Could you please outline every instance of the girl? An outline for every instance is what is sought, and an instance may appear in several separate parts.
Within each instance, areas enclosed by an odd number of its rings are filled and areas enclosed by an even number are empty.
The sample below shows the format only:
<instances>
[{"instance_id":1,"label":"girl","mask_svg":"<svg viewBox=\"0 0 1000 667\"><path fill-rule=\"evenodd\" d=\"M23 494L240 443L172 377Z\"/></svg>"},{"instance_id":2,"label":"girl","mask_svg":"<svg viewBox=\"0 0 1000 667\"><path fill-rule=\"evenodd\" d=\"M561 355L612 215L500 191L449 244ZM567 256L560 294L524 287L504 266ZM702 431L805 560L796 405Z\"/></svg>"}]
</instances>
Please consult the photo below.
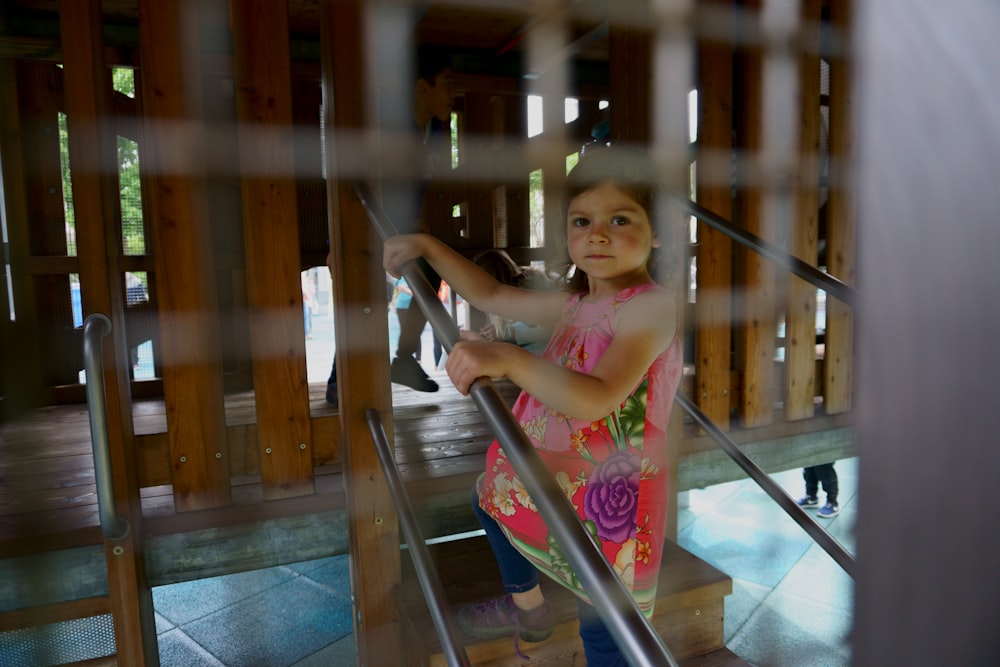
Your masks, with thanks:
<instances>
[{"instance_id":1,"label":"girl","mask_svg":"<svg viewBox=\"0 0 1000 667\"><path fill-rule=\"evenodd\" d=\"M422 255L466 299L479 309L555 331L541 357L510 343L463 340L456 343L445 364L449 377L463 395L478 376L507 377L523 389L512 410L541 457L647 617L652 614L667 512L666 429L670 407L682 370L675 295L654 281L648 268L655 249L662 247L651 222L655 184L654 171L646 155L619 148L588 151L567 178L568 203L566 220L567 248L574 271L567 291L530 291L502 284L430 235L393 236L385 243L384 266L396 276L404 263ZM497 441L487 451L486 470L476 484L473 504L500 565L506 596L461 609L458 622L467 633L483 639L514 635L516 640L541 641L553 632L554 616L539 587L538 569L580 597L580 632L589 666L627 664L557 546Z\"/></svg>"}]
</instances>

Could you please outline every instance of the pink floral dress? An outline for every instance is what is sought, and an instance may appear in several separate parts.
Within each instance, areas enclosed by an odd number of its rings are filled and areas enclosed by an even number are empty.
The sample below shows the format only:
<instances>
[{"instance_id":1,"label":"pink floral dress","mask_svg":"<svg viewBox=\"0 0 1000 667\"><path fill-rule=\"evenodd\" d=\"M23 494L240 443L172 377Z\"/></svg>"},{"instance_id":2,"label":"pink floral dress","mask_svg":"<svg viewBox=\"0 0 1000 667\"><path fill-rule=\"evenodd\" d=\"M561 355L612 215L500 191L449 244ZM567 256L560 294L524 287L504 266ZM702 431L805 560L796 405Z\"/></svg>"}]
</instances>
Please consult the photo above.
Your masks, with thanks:
<instances>
[{"instance_id":1,"label":"pink floral dress","mask_svg":"<svg viewBox=\"0 0 1000 667\"><path fill-rule=\"evenodd\" d=\"M652 615L665 530L668 502L666 429L671 406L683 369L680 340L676 338L655 360L628 398L608 417L592 423L566 417L522 391L512 411L539 454L616 571L645 615ZM515 547L539 569L586 600L587 597L498 442L494 440L486 454L486 472L479 478L479 505L497 521ZM609 347L615 333L614 320L618 309L636 295L657 286L651 283L627 289L599 303L584 303L580 293L567 298L562 318L543 354L543 358L579 372L589 373Z\"/></svg>"}]
</instances>

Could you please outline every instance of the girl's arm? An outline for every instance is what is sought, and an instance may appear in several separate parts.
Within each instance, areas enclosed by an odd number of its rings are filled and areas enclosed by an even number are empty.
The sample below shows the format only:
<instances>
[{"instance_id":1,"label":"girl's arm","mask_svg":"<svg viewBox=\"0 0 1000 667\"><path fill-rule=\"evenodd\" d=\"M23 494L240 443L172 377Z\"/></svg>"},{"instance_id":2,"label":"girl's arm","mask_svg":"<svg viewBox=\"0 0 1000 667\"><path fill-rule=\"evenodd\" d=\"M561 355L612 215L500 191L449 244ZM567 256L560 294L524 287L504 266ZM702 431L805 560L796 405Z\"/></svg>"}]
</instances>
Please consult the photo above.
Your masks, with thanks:
<instances>
[{"instance_id":1,"label":"girl's arm","mask_svg":"<svg viewBox=\"0 0 1000 667\"><path fill-rule=\"evenodd\" d=\"M472 382L480 376L497 377L505 376L533 396L555 410L574 418L595 421L605 417L620 405L634 388L653 362L673 341L677 324L675 305L667 290L657 289L638 295L620 309L616 317L614 340L589 375L557 365L515 345L462 341L455 345L445 364L449 376L461 393L466 394Z\"/></svg>"},{"instance_id":2,"label":"girl's arm","mask_svg":"<svg viewBox=\"0 0 1000 667\"><path fill-rule=\"evenodd\" d=\"M393 236L384 243L383 265L390 274L399 276L405 263L422 255L433 267L446 283L478 309L511 319L551 326L558 320L567 293L560 291L546 291L526 290L502 284L486 272L433 236L422 234Z\"/></svg>"}]
</instances>

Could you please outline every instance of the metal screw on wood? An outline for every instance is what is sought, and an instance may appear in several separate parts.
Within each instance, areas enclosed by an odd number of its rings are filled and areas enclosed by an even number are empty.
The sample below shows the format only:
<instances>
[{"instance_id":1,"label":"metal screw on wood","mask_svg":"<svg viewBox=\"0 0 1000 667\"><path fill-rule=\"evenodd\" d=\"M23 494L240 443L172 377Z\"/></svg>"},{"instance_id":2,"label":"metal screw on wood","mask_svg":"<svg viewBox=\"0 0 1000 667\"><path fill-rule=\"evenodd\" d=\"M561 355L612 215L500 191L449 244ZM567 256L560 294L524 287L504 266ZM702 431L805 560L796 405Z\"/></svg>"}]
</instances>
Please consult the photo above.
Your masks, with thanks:
<instances>
[{"instance_id":1,"label":"metal screw on wood","mask_svg":"<svg viewBox=\"0 0 1000 667\"><path fill-rule=\"evenodd\" d=\"M305 450L307 447L306 443L300 443L299 448L300 446L300 450Z\"/></svg>"},{"instance_id":2,"label":"metal screw on wood","mask_svg":"<svg viewBox=\"0 0 1000 667\"><path fill-rule=\"evenodd\" d=\"M371 315L372 310L370 306L366 306L364 307L363 308L363 313L367 315Z\"/></svg>"},{"instance_id":3,"label":"metal screw on wood","mask_svg":"<svg viewBox=\"0 0 1000 667\"><path fill-rule=\"evenodd\" d=\"M179 458L179 462L182 463L186 463L187 459L186 456L182 456Z\"/></svg>"},{"instance_id":4,"label":"metal screw on wood","mask_svg":"<svg viewBox=\"0 0 1000 667\"><path fill-rule=\"evenodd\" d=\"M121 556L124 552L124 548L121 546L115 546L112 551L114 556Z\"/></svg>"},{"instance_id":5,"label":"metal screw on wood","mask_svg":"<svg viewBox=\"0 0 1000 667\"><path fill-rule=\"evenodd\" d=\"M265 449L265 454L271 455L270 454L272 453L272 449L269 447Z\"/></svg>"},{"instance_id":6,"label":"metal screw on wood","mask_svg":"<svg viewBox=\"0 0 1000 667\"><path fill-rule=\"evenodd\" d=\"M216 452L215 454L215 458L217 459L221 459L222 457L222 453L220 452Z\"/></svg>"},{"instance_id":7,"label":"metal screw on wood","mask_svg":"<svg viewBox=\"0 0 1000 667\"><path fill-rule=\"evenodd\" d=\"M382 517L381 516L377 516L374 520L375 525L382 525L383 521L384 521Z\"/></svg>"}]
</instances>

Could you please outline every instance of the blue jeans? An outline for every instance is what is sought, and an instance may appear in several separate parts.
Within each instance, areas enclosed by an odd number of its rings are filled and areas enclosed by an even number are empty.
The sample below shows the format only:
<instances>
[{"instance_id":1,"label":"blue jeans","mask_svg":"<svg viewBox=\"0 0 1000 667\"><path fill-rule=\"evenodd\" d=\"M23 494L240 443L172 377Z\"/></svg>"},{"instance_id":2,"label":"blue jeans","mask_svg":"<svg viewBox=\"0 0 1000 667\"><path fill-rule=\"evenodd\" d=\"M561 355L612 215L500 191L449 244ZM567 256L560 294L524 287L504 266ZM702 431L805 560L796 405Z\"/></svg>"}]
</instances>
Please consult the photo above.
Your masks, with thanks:
<instances>
[{"instance_id":1,"label":"blue jeans","mask_svg":"<svg viewBox=\"0 0 1000 667\"><path fill-rule=\"evenodd\" d=\"M480 507L478 493L475 486L472 491L472 505L477 518L483 527L500 569L504 591L508 593L518 593L527 591L535 587L539 582L538 570L513 546L502 531L498 523Z\"/></svg>"},{"instance_id":2,"label":"blue jeans","mask_svg":"<svg viewBox=\"0 0 1000 667\"><path fill-rule=\"evenodd\" d=\"M473 487L472 496L472 505L477 518L483 527L500 569L504 590L507 594L527 591L539 584L538 570L509 541L497 522L480 507L478 491ZM627 663L621 654L612 636L594 608L582 599L578 601L580 628L579 633L583 643L588 667L626 667Z\"/></svg>"}]
</instances>

